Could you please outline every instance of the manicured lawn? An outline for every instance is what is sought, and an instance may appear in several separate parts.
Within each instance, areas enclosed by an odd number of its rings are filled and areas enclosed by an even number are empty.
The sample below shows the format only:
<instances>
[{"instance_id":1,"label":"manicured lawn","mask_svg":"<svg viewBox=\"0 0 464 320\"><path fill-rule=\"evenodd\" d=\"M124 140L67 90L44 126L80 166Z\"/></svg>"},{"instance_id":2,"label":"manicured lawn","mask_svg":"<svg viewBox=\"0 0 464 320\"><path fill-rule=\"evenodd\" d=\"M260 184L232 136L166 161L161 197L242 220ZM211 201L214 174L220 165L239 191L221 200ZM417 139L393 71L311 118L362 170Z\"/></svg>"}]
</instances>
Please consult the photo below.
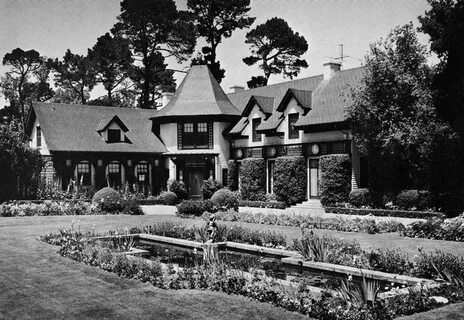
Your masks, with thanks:
<instances>
[{"instance_id":1,"label":"manicured lawn","mask_svg":"<svg viewBox=\"0 0 464 320\"><path fill-rule=\"evenodd\" d=\"M94 225L96 232L105 232L119 228L145 225L164 220L169 220L187 224L205 224L201 219L181 219L171 215L131 216L112 216L19 217L15 218L0 218L0 319L175 319L302 319L307 317L262 303L258 303L243 297L207 291L179 290L163 290L136 281L120 278L111 273L64 258L56 254L58 248L36 240L39 236L56 230L60 227L69 228L73 220L76 228L78 219L81 229L90 230ZM318 234L326 233L347 239L356 239L365 248L399 248L407 252L411 257L417 253L417 247L421 246L426 250L438 249L464 256L464 248L463 243L403 238L395 234L374 235L320 230L314 230ZM464 311L464 304L455 304L430 312L404 319L458 319ZM281 231L286 235L289 242L301 236L299 228L248 224L242 224L249 227L265 230Z\"/></svg>"},{"instance_id":2,"label":"manicured lawn","mask_svg":"<svg viewBox=\"0 0 464 320\"><path fill-rule=\"evenodd\" d=\"M80 219L83 227L90 228L94 223L96 230L106 230L126 225L149 224L153 219L149 216L138 217L126 216L81 216L79 217L42 217L0 218L0 319L151 319L308 319L302 315L286 311L268 304L256 302L243 297L207 291L181 290L163 290L140 282L120 278L114 274L61 257L56 253L58 248L35 240L39 235L55 230L60 226L69 227L73 219Z\"/></svg>"}]
</instances>

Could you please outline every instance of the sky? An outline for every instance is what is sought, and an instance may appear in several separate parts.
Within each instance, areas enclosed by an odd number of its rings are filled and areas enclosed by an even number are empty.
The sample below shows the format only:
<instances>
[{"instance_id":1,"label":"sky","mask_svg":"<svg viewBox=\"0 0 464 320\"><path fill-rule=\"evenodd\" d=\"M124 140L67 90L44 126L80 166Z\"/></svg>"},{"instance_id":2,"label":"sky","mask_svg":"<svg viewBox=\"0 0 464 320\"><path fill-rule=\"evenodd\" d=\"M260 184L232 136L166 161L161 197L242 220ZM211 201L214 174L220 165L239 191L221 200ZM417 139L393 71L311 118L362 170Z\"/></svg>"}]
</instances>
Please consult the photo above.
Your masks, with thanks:
<instances>
[{"instance_id":1,"label":"sky","mask_svg":"<svg viewBox=\"0 0 464 320\"><path fill-rule=\"evenodd\" d=\"M323 64L339 56L339 45L343 43L344 57L342 69L347 69L360 66L370 44L388 35L389 31L396 26L412 22L415 26L419 26L417 18L430 8L426 0L251 0L250 16L257 18L249 30L237 30L219 45L217 55L226 73L221 85L225 92L230 92L230 87L235 85L244 86L251 76L263 74L257 66L250 67L242 62L242 58L249 55L249 47L245 42L246 33L256 26L273 17L284 18L293 30L304 36L309 45L309 50L303 57L310 66L301 72L298 78L322 74ZM70 49L73 53L86 54L100 36L109 31L116 21L120 11L120 0L0 0L0 57L18 47L24 50L35 49L43 56L62 58L66 50ZM188 66L188 62L181 64L169 59L169 68L182 69ZM277 75L272 75L269 84L290 80ZM186 0L175 0L179 9L186 10ZM92 99L104 94L103 90L96 90L92 95ZM419 38L423 44L427 44L428 36L420 34ZM178 86L185 74L175 73ZM6 71L5 67L0 67L0 76ZM197 47L197 52L203 43L201 39Z\"/></svg>"}]
</instances>

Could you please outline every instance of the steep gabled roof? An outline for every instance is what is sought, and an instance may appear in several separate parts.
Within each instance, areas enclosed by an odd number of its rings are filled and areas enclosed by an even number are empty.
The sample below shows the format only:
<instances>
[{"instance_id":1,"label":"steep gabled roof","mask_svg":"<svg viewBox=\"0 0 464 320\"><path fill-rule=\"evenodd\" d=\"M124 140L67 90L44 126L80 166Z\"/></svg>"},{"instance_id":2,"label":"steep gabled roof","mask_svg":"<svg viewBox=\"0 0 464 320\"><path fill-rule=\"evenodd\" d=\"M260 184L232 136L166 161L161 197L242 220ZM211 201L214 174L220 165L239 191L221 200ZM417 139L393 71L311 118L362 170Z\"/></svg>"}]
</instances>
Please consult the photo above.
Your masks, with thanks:
<instances>
[{"instance_id":1,"label":"steep gabled roof","mask_svg":"<svg viewBox=\"0 0 464 320\"><path fill-rule=\"evenodd\" d=\"M257 128L257 132L262 133L268 133L273 131L277 129L283 120L284 118L283 113L278 111L274 111L274 113L267 120L262 122Z\"/></svg>"},{"instance_id":2,"label":"steep gabled roof","mask_svg":"<svg viewBox=\"0 0 464 320\"><path fill-rule=\"evenodd\" d=\"M328 81L323 81L313 94L313 105L312 110L302 117L296 122L295 126L300 127L307 127L307 126L324 124L342 122L346 120L346 108L351 104L350 92L350 88L355 87L359 84L364 72L364 68L362 67L339 71Z\"/></svg>"},{"instance_id":3,"label":"steep gabled roof","mask_svg":"<svg viewBox=\"0 0 464 320\"><path fill-rule=\"evenodd\" d=\"M242 117L247 117L250 113L255 104L258 106L262 113L264 113L267 117L271 115L274 107L274 98L272 97L268 97L258 96L252 95L254 96L251 96L245 108L242 113Z\"/></svg>"},{"instance_id":4,"label":"steep gabled roof","mask_svg":"<svg viewBox=\"0 0 464 320\"><path fill-rule=\"evenodd\" d=\"M206 65L196 65L192 66L173 96L167 105L151 117L156 120L165 118L169 118L199 116L223 116L240 117L240 112L231 102L211 73Z\"/></svg>"},{"instance_id":5,"label":"steep gabled roof","mask_svg":"<svg viewBox=\"0 0 464 320\"><path fill-rule=\"evenodd\" d=\"M249 122L247 117L242 117L228 133L228 134L238 136L242 136L242 134L241 134L244 129Z\"/></svg>"},{"instance_id":6,"label":"steep gabled roof","mask_svg":"<svg viewBox=\"0 0 464 320\"><path fill-rule=\"evenodd\" d=\"M27 129L29 134L36 117L39 122L48 147L50 151L93 152L158 153L162 153L168 151L152 131L152 125L149 119L153 114L153 110L149 110L81 105L49 103L34 103L28 121ZM104 128L116 118L129 130L124 133L130 142L107 143L97 130Z\"/></svg>"},{"instance_id":7,"label":"steep gabled roof","mask_svg":"<svg viewBox=\"0 0 464 320\"><path fill-rule=\"evenodd\" d=\"M294 98L299 106L304 109L306 114L311 108L312 104L312 91L293 89L295 88L289 88L286 93L277 107L277 111L283 112L286 108L291 99Z\"/></svg>"}]
</instances>

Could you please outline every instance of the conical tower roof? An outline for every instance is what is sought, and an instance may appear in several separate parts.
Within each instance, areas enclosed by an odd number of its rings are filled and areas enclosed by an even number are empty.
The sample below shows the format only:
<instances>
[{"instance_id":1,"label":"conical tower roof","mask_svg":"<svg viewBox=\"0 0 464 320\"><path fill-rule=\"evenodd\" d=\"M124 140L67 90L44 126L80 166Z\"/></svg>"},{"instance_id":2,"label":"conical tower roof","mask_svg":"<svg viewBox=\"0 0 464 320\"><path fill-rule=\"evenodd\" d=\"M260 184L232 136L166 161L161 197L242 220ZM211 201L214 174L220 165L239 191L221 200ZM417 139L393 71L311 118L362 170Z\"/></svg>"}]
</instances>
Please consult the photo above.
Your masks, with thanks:
<instances>
[{"instance_id":1,"label":"conical tower roof","mask_svg":"<svg viewBox=\"0 0 464 320\"><path fill-rule=\"evenodd\" d=\"M190 69L168 104L154 115L151 119L167 121L168 119L182 117L202 116L227 118L232 117L240 117L241 112L233 105L213 76L206 65L193 65Z\"/></svg>"}]
</instances>

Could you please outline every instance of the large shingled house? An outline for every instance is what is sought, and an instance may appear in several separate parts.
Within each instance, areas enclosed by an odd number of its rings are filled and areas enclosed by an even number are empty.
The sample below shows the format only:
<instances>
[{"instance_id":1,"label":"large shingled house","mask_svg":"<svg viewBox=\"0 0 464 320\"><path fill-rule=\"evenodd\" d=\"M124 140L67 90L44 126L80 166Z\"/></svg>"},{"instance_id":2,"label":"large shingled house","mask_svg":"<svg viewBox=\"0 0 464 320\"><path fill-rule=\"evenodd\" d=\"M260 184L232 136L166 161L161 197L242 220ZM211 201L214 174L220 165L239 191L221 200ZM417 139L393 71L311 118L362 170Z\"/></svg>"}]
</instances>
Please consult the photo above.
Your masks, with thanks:
<instances>
[{"instance_id":1,"label":"large shingled house","mask_svg":"<svg viewBox=\"0 0 464 320\"><path fill-rule=\"evenodd\" d=\"M339 63L326 63L323 75L300 79L248 90L240 90L226 95L206 66L192 66L190 70L168 103L158 111L90 106L38 103L33 105L27 124L27 132L31 140L31 146L39 148L47 162L44 174L48 180L65 188L71 178L78 183L101 187L105 185L121 186L127 183L148 185L155 193L166 187L167 179L183 180L186 184L191 198L201 198L201 187L204 179L212 178L226 183L228 166L227 161L233 159L239 161L251 157L264 158L266 162L267 192L272 193L273 163L277 157L293 155L305 156L307 163L307 198L317 198L319 194L319 168L318 159L321 155L341 153L350 154L352 159L352 189L362 185L359 154L351 142L352 138L346 119L345 111L349 103L348 89L359 82L364 68L342 70Z\"/></svg>"}]
</instances>

